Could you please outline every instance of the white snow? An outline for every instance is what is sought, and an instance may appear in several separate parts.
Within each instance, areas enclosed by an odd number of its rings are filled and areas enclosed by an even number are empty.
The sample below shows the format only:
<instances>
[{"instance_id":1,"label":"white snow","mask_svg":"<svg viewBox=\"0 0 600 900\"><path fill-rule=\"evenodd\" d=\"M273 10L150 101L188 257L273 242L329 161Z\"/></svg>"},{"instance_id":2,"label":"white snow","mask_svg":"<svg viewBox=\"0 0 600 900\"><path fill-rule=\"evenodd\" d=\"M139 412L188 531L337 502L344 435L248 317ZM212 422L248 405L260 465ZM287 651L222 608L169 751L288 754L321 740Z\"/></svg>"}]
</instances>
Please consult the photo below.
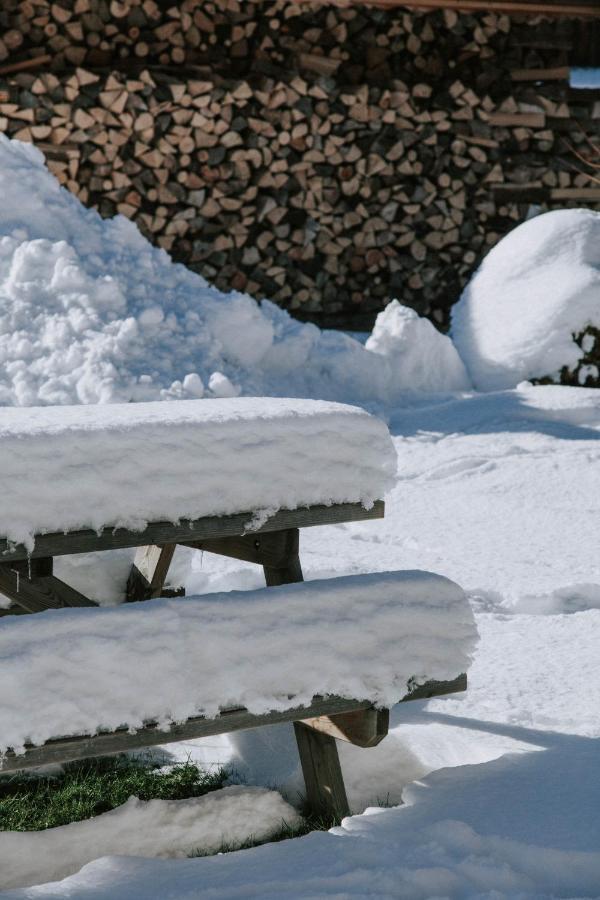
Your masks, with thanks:
<instances>
[{"instance_id":1,"label":"white snow","mask_svg":"<svg viewBox=\"0 0 600 900\"><path fill-rule=\"evenodd\" d=\"M343 334L299 323L267 300L259 306L250 297L235 292L225 295L208 285L202 277L171 261L166 252L152 247L130 221L121 216L106 221L64 190L45 167L42 154L30 145L0 136L0 405L25 406L202 397L230 397L238 394L310 397L381 405L392 401L402 391L426 390L438 380L448 390L463 388L464 375L448 347L440 354L431 351L446 341L426 322L405 322L406 332L420 337L405 361L406 342L392 341L389 357L368 351L359 342Z\"/></svg>"},{"instance_id":2,"label":"white snow","mask_svg":"<svg viewBox=\"0 0 600 900\"><path fill-rule=\"evenodd\" d=\"M0 535L33 548L34 534L118 525L140 530L150 521L166 521L321 504L359 502L369 507L392 483L397 459L385 423L358 408L321 401L245 398L237 399L59 407L0 408L0 488L3 498L0 514Z\"/></svg>"},{"instance_id":3,"label":"white snow","mask_svg":"<svg viewBox=\"0 0 600 900\"><path fill-rule=\"evenodd\" d=\"M284 823L293 827L301 822L298 813L276 792L254 787L230 786L197 798L173 801L155 799L145 802L133 797L116 809L87 820L36 832L2 832L0 843L0 889L25 886L64 878L76 872L87 863L101 856L127 852L138 857L185 857L202 852L218 853L223 845L238 845L249 839L262 840L277 832Z\"/></svg>"},{"instance_id":4,"label":"white snow","mask_svg":"<svg viewBox=\"0 0 600 900\"><path fill-rule=\"evenodd\" d=\"M387 495L385 520L305 530L301 558L308 579L400 568L440 571L466 588L480 635L466 694L398 705L392 710L390 735L375 749L338 745L353 815L331 832L209 859L141 859L133 857L136 829L127 829L118 848L62 881L1 893L8 900L75 897L79 900L147 900L151 898L397 898L598 898L600 890L600 718L598 500L600 493L600 394L586 388L534 387L523 380L550 374L582 357L570 335L598 322L599 214L580 209L540 215L517 229L492 250L463 296L453 323L454 339L473 381L488 394L407 394L412 390L465 390L464 378L447 341L395 304L379 320L367 350L350 338L296 323L266 302L257 308L241 295L222 296L154 250L122 219L103 223L57 187L33 150L0 138L0 176L4 202L0 215L0 282L0 403L18 405L278 393L349 401L376 407L389 417L398 455L398 479ZM302 787L291 726L277 726L163 747L164 760L193 758L204 764L231 764L249 784L276 785L295 802ZM260 587L263 578L257 566L197 553L185 587L195 594ZM323 632L320 665L332 655L329 637ZM79 558L77 569L84 580L90 561ZM1 620L0 634L23 624ZM0 853L14 836L0 833ZM185 677L176 657L172 677ZM39 615L43 623L61 614Z\"/></svg>"},{"instance_id":5,"label":"white snow","mask_svg":"<svg viewBox=\"0 0 600 900\"><path fill-rule=\"evenodd\" d=\"M308 704L316 694L335 694L390 707L406 694L408 681L449 680L467 670L476 638L472 614L462 590L447 579L424 572L393 572L295 584L253 592L232 592L182 600L156 600L114 608L58 610L3 621L0 630L0 749L20 748L28 739L37 744L53 736L94 733L98 728L139 727L147 720L155 720L165 727L197 714L215 716L221 708L242 706L256 714ZM344 651L331 652L332 642Z\"/></svg>"},{"instance_id":6,"label":"white snow","mask_svg":"<svg viewBox=\"0 0 600 900\"><path fill-rule=\"evenodd\" d=\"M80 900L142 900L175 892L177 900L192 898L311 897L501 898L599 897L600 734L598 641L600 637L600 564L598 554L598 497L600 493L600 394L592 389L522 386L518 390L459 398L431 397L396 412L392 420L401 478L386 499L386 519L306 532L301 558L308 578L397 567L423 567L445 572L467 588L481 635L465 695L403 704L393 710L390 735L376 748L365 750L338 744L351 804L355 810L404 797L404 806L352 817L332 832L211 859L169 861L113 857L98 860L63 882L5 894L6 899L76 897ZM165 753L231 764L249 781L286 785L296 799L298 762L290 727L284 726L165 748ZM251 566L206 555L189 583L197 591L257 585L260 575Z\"/></svg>"},{"instance_id":7,"label":"white snow","mask_svg":"<svg viewBox=\"0 0 600 900\"><path fill-rule=\"evenodd\" d=\"M550 375L557 378L563 366L574 367L584 353L572 338L590 325L600 325L600 212L582 209L552 211L528 220L509 233L490 251L464 291L452 314L452 337L476 388L485 391L515 387L521 381Z\"/></svg>"},{"instance_id":8,"label":"white snow","mask_svg":"<svg viewBox=\"0 0 600 900\"><path fill-rule=\"evenodd\" d=\"M382 356L389 370L387 378L390 393L389 400L400 395L407 385L418 385L421 390L434 392L468 390L471 384L464 365L450 338L440 333L429 320L419 317L415 311L402 305L396 300L392 300L378 316L372 332L365 344L367 349Z\"/></svg>"}]
</instances>

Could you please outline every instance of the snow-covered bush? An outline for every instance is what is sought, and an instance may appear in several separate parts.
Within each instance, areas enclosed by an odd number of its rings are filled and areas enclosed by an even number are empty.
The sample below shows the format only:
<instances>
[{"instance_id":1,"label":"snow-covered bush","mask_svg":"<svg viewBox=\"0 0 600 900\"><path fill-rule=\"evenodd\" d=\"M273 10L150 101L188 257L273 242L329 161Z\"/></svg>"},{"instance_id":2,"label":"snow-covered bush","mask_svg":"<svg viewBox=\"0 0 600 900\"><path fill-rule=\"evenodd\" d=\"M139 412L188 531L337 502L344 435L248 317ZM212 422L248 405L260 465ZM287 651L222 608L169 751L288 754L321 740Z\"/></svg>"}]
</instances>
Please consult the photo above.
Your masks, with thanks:
<instances>
[{"instance_id":1,"label":"snow-covered bush","mask_svg":"<svg viewBox=\"0 0 600 900\"><path fill-rule=\"evenodd\" d=\"M584 209L553 211L528 220L505 237L486 257L453 310L452 335L476 388L484 390L511 388L523 380L548 381L576 384L600 384L596 341L600 327L600 213Z\"/></svg>"}]
</instances>

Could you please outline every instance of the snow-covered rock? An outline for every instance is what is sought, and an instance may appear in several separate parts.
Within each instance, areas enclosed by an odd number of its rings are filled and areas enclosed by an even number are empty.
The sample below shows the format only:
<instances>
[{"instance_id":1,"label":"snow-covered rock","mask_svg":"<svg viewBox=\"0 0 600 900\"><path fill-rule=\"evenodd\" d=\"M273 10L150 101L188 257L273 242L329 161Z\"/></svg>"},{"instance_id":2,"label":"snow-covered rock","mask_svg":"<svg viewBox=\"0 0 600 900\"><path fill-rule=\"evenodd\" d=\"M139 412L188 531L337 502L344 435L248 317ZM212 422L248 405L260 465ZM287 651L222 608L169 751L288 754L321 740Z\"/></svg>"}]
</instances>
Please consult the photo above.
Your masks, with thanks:
<instances>
[{"instance_id":1,"label":"snow-covered rock","mask_svg":"<svg viewBox=\"0 0 600 900\"><path fill-rule=\"evenodd\" d=\"M574 340L590 325L600 329L600 213L584 209L552 211L529 220L515 229L491 250L466 288L452 315L452 336L476 388L487 391L514 387L523 380L550 377L559 382L561 368L574 369L593 348L582 346L586 339ZM593 372L585 371L583 382Z\"/></svg>"},{"instance_id":2,"label":"snow-covered rock","mask_svg":"<svg viewBox=\"0 0 600 900\"><path fill-rule=\"evenodd\" d=\"M382 405L397 402L399 391L428 390L433 382L425 367L414 364L414 347L407 364L402 360L408 343L396 341L396 353L391 365L380 351L373 353L351 337L298 322L267 300L258 305L251 297L234 292L226 295L149 243L132 222L121 216L104 220L63 188L45 167L43 156L34 146L0 137L0 405L21 406L234 396L239 394L311 397ZM453 383L455 363L444 379L443 361L436 366L440 382Z\"/></svg>"}]
</instances>

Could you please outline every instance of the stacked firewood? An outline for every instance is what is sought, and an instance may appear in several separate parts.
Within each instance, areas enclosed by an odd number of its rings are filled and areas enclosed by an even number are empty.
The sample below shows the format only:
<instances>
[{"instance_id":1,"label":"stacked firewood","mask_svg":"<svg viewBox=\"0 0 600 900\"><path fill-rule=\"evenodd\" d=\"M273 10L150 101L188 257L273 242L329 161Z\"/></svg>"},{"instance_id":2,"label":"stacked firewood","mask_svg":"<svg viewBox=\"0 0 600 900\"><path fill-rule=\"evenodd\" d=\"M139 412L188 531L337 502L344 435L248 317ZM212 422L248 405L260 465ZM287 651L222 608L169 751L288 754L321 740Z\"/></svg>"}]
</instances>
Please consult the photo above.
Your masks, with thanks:
<instances>
[{"instance_id":1,"label":"stacked firewood","mask_svg":"<svg viewBox=\"0 0 600 900\"><path fill-rule=\"evenodd\" d=\"M0 131L39 145L60 182L103 215L126 214L150 239L224 290L236 289L271 299L302 316L322 321L365 322L394 295L445 325L450 305L483 253L523 216L530 203L562 205L600 203L600 192L570 154L600 122L600 108L585 95L577 104L560 78L541 85L523 75L521 70L545 64L544 49L509 47L510 21L498 16L415 15L301 6L291 3L180 3L166 10L153 0L10 0L0 14ZM398 46L404 54L403 71L398 71Z\"/></svg>"}]
</instances>

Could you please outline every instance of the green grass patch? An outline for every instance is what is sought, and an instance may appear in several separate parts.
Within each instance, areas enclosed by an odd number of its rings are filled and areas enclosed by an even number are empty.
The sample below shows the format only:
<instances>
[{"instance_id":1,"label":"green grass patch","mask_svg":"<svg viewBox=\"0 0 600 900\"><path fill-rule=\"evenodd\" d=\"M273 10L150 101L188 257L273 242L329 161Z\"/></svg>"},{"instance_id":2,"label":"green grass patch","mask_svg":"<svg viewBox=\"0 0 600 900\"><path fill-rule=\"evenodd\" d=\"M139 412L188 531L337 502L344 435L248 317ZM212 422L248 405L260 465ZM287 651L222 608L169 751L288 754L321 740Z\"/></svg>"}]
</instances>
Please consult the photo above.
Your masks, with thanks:
<instances>
[{"instance_id":1,"label":"green grass patch","mask_svg":"<svg viewBox=\"0 0 600 900\"><path fill-rule=\"evenodd\" d=\"M90 818L111 810L126 802L131 795L143 800L160 799L182 799L200 796L223 787L230 775L224 768L209 774L190 762L175 765L164 771L146 759L125 756L91 760L69 765L58 775L28 775L20 773L0 779L0 830L28 831L40 830Z\"/></svg>"}]
</instances>

